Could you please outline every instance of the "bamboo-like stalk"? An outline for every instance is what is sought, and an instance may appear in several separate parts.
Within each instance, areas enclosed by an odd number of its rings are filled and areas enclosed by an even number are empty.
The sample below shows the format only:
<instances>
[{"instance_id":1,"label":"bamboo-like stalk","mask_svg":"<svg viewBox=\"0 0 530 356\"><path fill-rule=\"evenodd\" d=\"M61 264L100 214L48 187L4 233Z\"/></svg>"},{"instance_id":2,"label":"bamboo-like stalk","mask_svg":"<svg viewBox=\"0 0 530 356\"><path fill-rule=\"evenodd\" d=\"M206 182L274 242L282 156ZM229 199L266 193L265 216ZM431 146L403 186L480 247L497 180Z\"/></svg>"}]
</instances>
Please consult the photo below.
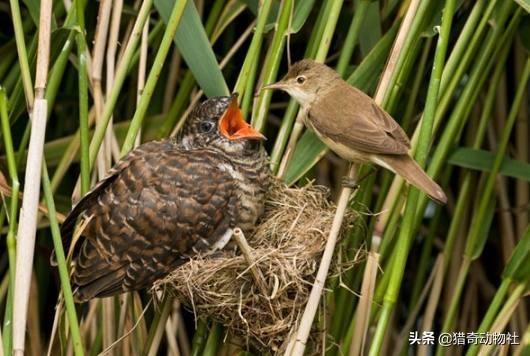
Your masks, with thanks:
<instances>
[{"instance_id":1,"label":"bamboo-like stalk","mask_svg":"<svg viewBox=\"0 0 530 356\"><path fill-rule=\"evenodd\" d=\"M262 43L264 30L272 4L272 0L265 0L260 4L259 13L257 20L256 27L250 46L237 81L234 87L234 92L238 92L240 96L244 96L245 85L250 75L251 66L256 60ZM211 25L213 31L213 24L212 26Z\"/></svg>"},{"instance_id":2,"label":"bamboo-like stalk","mask_svg":"<svg viewBox=\"0 0 530 356\"><path fill-rule=\"evenodd\" d=\"M62 241L59 227L57 219L55 217L56 210L47 169L44 162L42 167L43 189L45 198L50 214L50 224L57 262L65 306L68 318L74 352L75 356L80 356L84 354L80 333L79 325L75 308L73 296L70 284L70 274L67 267L67 262L62 245Z\"/></svg>"},{"instance_id":3,"label":"bamboo-like stalk","mask_svg":"<svg viewBox=\"0 0 530 356\"><path fill-rule=\"evenodd\" d=\"M111 13L112 0L104 0L100 2L92 58L93 60L90 74L93 85L94 104L96 116L96 122L100 121L104 103L104 96L101 82L102 78L103 66ZM113 298L106 298L102 300L103 340L103 349L109 347L115 339L115 328L114 307ZM106 133L99 150L97 157L97 173L98 179L103 179L106 175L111 165L110 147L111 143L108 139L108 132L113 128L109 125ZM82 166L88 173L90 169L88 150L89 142L83 131L88 129L88 116L85 122L87 124L80 125ZM87 193L82 188L82 194ZM83 184L83 173L81 183Z\"/></svg>"},{"instance_id":4,"label":"bamboo-like stalk","mask_svg":"<svg viewBox=\"0 0 530 356\"><path fill-rule=\"evenodd\" d=\"M401 330L399 335L396 339L397 343L392 354L395 356L400 355L404 350L404 346L408 341L408 336L415 326L416 323L424 304L428 297L430 300L429 292L431 289L443 287L443 280L440 276L442 271L442 260L440 254L435 261L431 272L424 284L422 284L422 290L417 298L411 313L408 316L403 328ZM429 300L425 309L427 310L432 307ZM428 321L422 324L422 328L430 322ZM430 328L422 330L431 330ZM427 318L429 316L425 314Z\"/></svg>"},{"instance_id":5,"label":"bamboo-like stalk","mask_svg":"<svg viewBox=\"0 0 530 356\"><path fill-rule=\"evenodd\" d=\"M104 96L101 82L102 77L105 49L107 41L111 12L112 0L105 0L100 2L98 13L98 21L96 26L96 30L92 55L92 65L90 74L93 85L93 89L94 103L96 115L96 123L101 115L104 103ZM111 165L110 144L109 140L104 140L98 153L97 163L99 180L104 177ZM107 131L112 129L110 124Z\"/></svg>"},{"instance_id":6,"label":"bamboo-like stalk","mask_svg":"<svg viewBox=\"0 0 530 356\"><path fill-rule=\"evenodd\" d=\"M421 332L433 330L434 325L434 320L436 309L438 305L440 292L443 286L444 271L443 260L443 255L439 254L433 271L437 271L436 272L432 288L433 293L430 293L429 299L426 308L421 328L420 329ZM428 347L425 345L420 345L418 348L418 356L428 356Z\"/></svg>"},{"instance_id":7,"label":"bamboo-like stalk","mask_svg":"<svg viewBox=\"0 0 530 356\"><path fill-rule=\"evenodd\" d=\"M254 103L254 92L255 84L257 79L259 63L256 60L252 65L252 66L245 90L240 106L243 117L247 117L249 113L252 101ZM258 53L259 55L259 50Z\"/></svg>"},{"instance_id":8,"label":"bamboo-like stalk","mask_svg":"<svg viewBox=\"0 0 530 356\"><path fill-rule=\"evenodd\" d=\"M40 6L39 35L37 58L37 70L35 82L35 99L33 107L31 135L29 145L26 167L24 195L20 213L20 221L17 234L17 241L13 319L13 355L24 355L26 325L28 302L32 271L35 243L41 175L41 166L47 115L47 101L44 97L47 79L50 50L51 20L52 0L42 0ZM31 96L25 99L30 101Z\"/></svg>"},{"instance_id":9,"label":"bamboo-like stalk","mask_svg":"<svg viewBox=\"0 0 530 356\"><path fill-rule=\"evenodd\" d=\"M76 40L79 60L78 67L79 108L80 145L81 159L81 195L84 195L90 189L90 172L89 147L88 118L88 73L87 64L88 52L85 38L84 9L84 1L80 0L75 0L77 18L77 22L80 29L76 36Z\"/></svg>"},{"instance_id":10,"label":"bamboo-like stalk","mask_svg":"<svg viewBox=\"0 0 530 356\"><path fill-rule=\"evenodd\" d=\"M395 251L396 257L389 272L391 274L388 288L385 294L380 320L377 326L373 344L370 350L370 355L377 355L381 349L384 334L386 330L389 317L393 310L396 301L398 297L414 230L414 222L416 217L417 205L420 193L421 192L412 186L407 202L399 237L397 242ZM447 0L444 7L441 31L440 30L432 71L432 75L429 84L426 103L423 116L415 159L421 167L425 165L432 135L437 104L439 99L438 96L449 39L452 23L453 15L456 4L456 0Z\"/></svg>"},{"instance_id":11,"label":"bamboo-like stalk","mask_svg":"<svg viewBox=\"0 0 530 356\"><path fill-rule=\"evenodd\" d=\"M459 280L463 281L456 285L460 288L455 288L455 292L452 296L450 308L445 317L442 328L445 332L453 325L458 306L458 302L466 276L468 272L471 261L477 257L477 250L481 245L481 239L485 238L480 235L481 231L480 227L484 224L486 214L490 203L494 188L497 174L500 168L517 115L530 73L530 59L528 59L525 65L524 70L517 89L511 109L501 136L492 169L480 194L481 198L478 208L474 214L471 226L466 243L466 248L461 270L459 274ZM442 355L443 351L438 349L437 354Z\"/></svg>"},{"instance_id":12,"label":"bamboo-like stalk","mask_svg":"<svg viewBox=\"0 0 530 356\"><path fill-rule=\"evenodd\" d=\"M137 95L137 105L140 103L141 97L144 90L146 77L148 44L149 25L149 21L146 21L142 33L140 48L140 57L138 69ZM135 142L134 146L138 146L141 141L141 127L140 127L136 136Z\"/></svg>"},{"instance_id":13,"label":"bamboo-like stalk","mask_svg":"<svg viewBox=\"0 0 530 356\"><path fill-rule=\"evenodd\" d=\"M13 286L15 282L16 248L16 238L15 240L17 226L18 198L18 194L20 185L18 177L16 160L14 151L7 107L7 97L4 89L0 86L0 119L9 173L11 179L12 193L9 214L9 229L6 237L6 241L9 265L9 285ZM2 349L8 356L12 351L12 333L13 307L14 289L9 287L4 319L3 340L3 345Z\"/></svg>"},{"instance_id":14,"label":"bamboo-like stalk","mask_svg":"<svg viewBox=\"0 0 530 356\"><path fill-rule=\"evenodd\" d=\"M190 340L188 337L185 326L181 311L182 309L179 302L178 312L174 313L175 318L177 318L176 322L178 330L178 335L177 333L179 347L181 352L184 356L191 356L191 351Z\"/></svg>"},{"instance_id":15,"label":"bamboo-like stalk","mask_svg":"<svg viewBox=\"0 0 530 356\"><path fill-rule=\"evenodd\" d=\"M497 317L494 322L490 330L493 333L498 333L502 332L505 328L512 315L516 309L523 295L527 289L527 285L525 283L521 283L516 286L511 294L507 300L505 304L499 312ZM480 346L479 355L488 355L492 354L491 349L498 345L489 345L485 344Z\"/></svg>"},{"instance_id":16,"label":"bamboo-like stalk","mask_svg":"<svg viewBox=\"0 0 530 356\"><path fill-rule=\"evenodd\" d=\"M517 180L516 185L516 190L515 199L517 211L516 216L516 236L523 236L529 221L529 212L524 207L530 203L530 190L526 181ZM519 112L519 116L516 122L516 136L515 140L516 148L516 158L523 162L529 162L529 148L528 139L529 125L528 120L530 114L527 106L523 105ZM518 78L523 71L526 52L518 41L516 48L515 64L517 76ZM525 91L522 101L524 103L528 102L528 95Z\"/></svg>"},{"instance_id":17,"label":"bamboo-like stalk","mask_svg":"<svg viewBox=\"0 0 530 356\"><path fill-rule=\"evenodd\" d=\"M24 92L28 109L31 114L34 101L34 97L33 86L29 66L28 55L27 53L20 11L19 0L10 0L10 6L12 15L12 19L14 27L15 39L18 55L18 59L21 73Z\"/></svg>"},{"instance_id":18,"label":"bamboo-like stalk","mask_svg":"<svg viewBox=\"0 0 530 356\"><path fill-rule=\"evenodd\" d=\"M320 266L305 310L301 320L300 327L297 333L295 344L292 350L292 355L301 355L303 354L314 316L318 307L318 303L327 275L335 247L338 235L351 193L351 188L343 187L337 204L337 208ZM391 53L374 99L380 105L386 92L389 88L391 74L396 68L396 63L395 59L399 56L402 46L404 40L408 31L418 4L418 2L414 2L409 5L409 9L401 28ZM351 165L348 175L349 178L354 179L356 172L355 165ZM371 273L369 276L374 277Z\"/></svg>"},{"instance_id":19,"label":"bamboo-like stalk","mask_svg":"<svg viewBox=\"0 0 530 356\"><path fill-rule=\"evenodd\" d=\"M289 20L291 16L291 12L292 0L287 0L282 2L281 8L278 15L276 31L274 35L270 46L267 53L261 76L262 84L270 84L276 79L285 44L285 37L289 30ZM254 127L260 131L264 130L266 123L266 117L272 96L272 91L268 90L260 91L260 92L252 111L252 123ZM337 2L341 2L343 0L337 0Z\"/></svg>"},{"instance_id":20,"label":"bamboo-like stalk","mask_svg":"<svg viewBox=\"0 0 530 356\"><path fill-rule=\"evenodd\" d=\"M111 117L123 84L128 71L128 66L131 59L137 46L146 20L152 5L153 0L145 0L141 5L128 42L126 46L116 72L113 85L111 91L107 93L107 97L101 118L101 122L96 125L96 129L89 148L90 158L91 166L95 160L98 151L105 134L107 126Z\"/></svg>"},{"instance_id":21,"label":"bamboo-like stalk","mask_svg":"<svg viewBox=\"0 0 530 356\"><path fill-rule=\"evenodd\" d=\"M222 334L222 326L216 323L213 323L205 345L202 354L204 356L217 356L221 344Z\"/></svg>"},{"instance_id":22,"label":"bamboo-like stalk","mask_svg":"<svg viewBox=\"0 0 530 356\"><path fill-rule=\"evenodd\" d=\"M379 253L370 250L363 277L363 283L361 289L361 294L355 315L356 319L354 332L350 346L349 352L349 356L363 355L366 343L366 339L369 327L370 311L374 293L377 273L379 264Z\"/></svg>"},{"instance_id":23,"label":"bamboo-like stalk","mask_svg":"<svg viewBox=\"0 0 530 356\"><path fill-rule=\"evenodd\" d=\"M322 22L323 29L321 34L317 32L317 36L320 35L320 41L314 56L315 60L323 63L326 59L329 48L343 2L343 0L326 3L324 12L326 15L326 20ZM284 154L277 173L278 177L283 178L294 151L297 142L303 130L303 119L307 114L303 109L299 110ZM264 94L269 96L269 101L272 94L269 90ZM270 82L265 81L265 84L269 84ZM272 162L273 167L274 169L274 162ZM295 106L293 106L294 111Z\"/></svg>"},{"instance_id":24,"label":"bamboo-like stalk","mask_svg":"<svg viewBox=\"0 0 530 356\"><path fill-rule=\"evenodd\" d=\"M495 180L494 194L496 199L497 199L500 210L498 213L498 217L502 239L502 253L503 261L507 262L512 254L516 241L514 226L515 226L510 209L510 204L506 184L507 186L507 178L498 175ZM492 125L489 125L487 130L488 132L488 140L491 151L495 152L497 149L497 136ZM505 124L506 113L505 111L506 103L504 103L503 113L497 113L500 124ZM497 93L498 92L507 87L502 85L498 87ZM499 110L499 103L496 103L497 111Z\"/></svg>"},{"instance_id":25,"label":"bamboo-like stalk","mask_svg":"<svg viewBox=\"0 0 530 356\"><path fill-rule=\"evenodd\" d=\"M471 183L471 176L470 172L466 172L461 181L459 194L450 227L446 236L446 240L442 254L443 258L443 269L442 276L446 275L447 271L454 247L456 239L460 236L465 216L465 212L469 207ZM494 99L498 82L504 69L504 64L509 47L507 44L499 56L498 65L493 73L492 78L481 116L479 120L479 125L475 132L473 143L474 149L480 149L485 136L487 127L494 103ZM428 311L426 313L426 319L432 319L435 309L431 305L438 303L441 292L440 288L433 288L430 295ZM422 330L431 330L424 321Z\"/></svg>"},{"instance_id":26,"label":"bamboo-like stalk","mask_svg":"<svg viewBox=\"0 0 530 356\"><path fill-rule=\"evenodd\" d=\"M487 10L483 13L485 2L484 0L479 0L476 3L447 61L442 79L440 92L444 93L441 99L440 108L443 101L447 98L452 98L457 83L459 83L463 74L469 63L476 48L480 43L482 36L495 5L495 1L490 2ZM393 181L389 191L388 191L383 205L381 211L386 212L393 211L400 208L395 204L403 184L403 179L397 175ZM391 214L387 213L379 216L374 229L376 233L380 233L384 232ZM438 126L445 111L439 108L435 122L435 126ZM416 130L411 140L411 144L414 150L417 140L417 133L420 130Z\"/></svg>"},{"instance_id":27,"label":"bamboo-like stalk","mask_svg":"<svg viewBox=\"0 0 530 356\"><path fill-rule=\"evenodd\" d=\"M146 341L145 346L143 350L143 355L148 356L153 356L157 355L157 354L162 337L165 330L165 326L169 316L172 307L173 299L172 297L166 297L162 302L162 309L156 315L152 323L150 328L148 337Z\"/></svg>"},{"instance_id":28,"label":"bamboo-like stalk","mask_svg":"<svg viewBox=\"0 0 530 356\"><path fill-rule=\"evenodd\" d=\"M362 22L363 21L370 2L369 0L361 0L355 8L355 12L349 28L348 33L344 42L344 46L341 51L339 59L337 63L336 70L343 78L347 67L349 63L359 36L361 28Z\"/></svg>"},{"instance_id":29,"label":"bamboo-like stalk","mask_svg":"<svg viewBox=\"0 0 530 356\"><path fill-rule=\"evenodd\" d=\"M106 85L105 92L107 96L110 93L114 84L115 70L117 60L116 55L118 45L119 33L123 4L123 0L113 0L112 16L110 25L106 59ZM112 146L116 139L114 135L113 124L113 118L111 114L104 139L106 151L105 154L106 157L111 157L112 150Z\"/></svg>"},{"instance_id":30,"label":"bamboo-like stalk","mask_svg":"<svg viewBox=\"0 0 530 356\"><path fill-rule=\"evenodd\" d=\"M166 339L168 346L168 354L175 356L180 356L180 352L178 344L178 338L177 340L179 330L178 329L178 319L177 315L180 313L178 309L171 311L175 313L170 315L165 325L165 333Z\"/></svg>"},{"instance_id":31,"label":"bamboo-like stalk","mask_svg":"<svg viewBox=\"0 0 530 356\"><path fill-rule=\"evenodd\" d=\"M141 97L139 101L137 109L133 117L122 148L121 154L124 155L132 149L137 135L140 129L150 101L157 83L164 63L176 32L179 22L184 10L187 0L180 0L175 3L165 31L152 67L148 77Z\"/></svg>"},{"instance_id":32,"label":"bamboo-like stalk","mask_svg":"<svg viewBox=\"0 0 530 356\"><path fill-rule=\"evenodd\" d=\"M170 62L169 74L168 75L168 80L166 84L164 95L163 106L163 113L167 113L170 107L176 91L178 80L179 74L181 73L180 66L182 58L176 47L174 48Z\"/></svg>"}]
</instances>

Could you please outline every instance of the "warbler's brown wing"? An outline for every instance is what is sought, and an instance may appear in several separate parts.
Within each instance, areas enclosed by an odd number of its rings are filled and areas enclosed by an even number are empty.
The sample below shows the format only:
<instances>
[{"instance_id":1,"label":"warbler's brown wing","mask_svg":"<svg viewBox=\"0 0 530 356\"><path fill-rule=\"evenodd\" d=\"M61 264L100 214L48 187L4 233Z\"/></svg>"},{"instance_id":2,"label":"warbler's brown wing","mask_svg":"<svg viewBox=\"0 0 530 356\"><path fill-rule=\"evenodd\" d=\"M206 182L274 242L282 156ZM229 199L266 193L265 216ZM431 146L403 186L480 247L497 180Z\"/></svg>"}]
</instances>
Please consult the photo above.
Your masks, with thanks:
<instances>
[{"instance_id":1,"label":"warbler's brown wing","mask_svg":"<svg viewBox=\"0 0 530 356\"><path fill-rule=\"evenodd\" d=\"M406 134L395 120L383 110L368 96L361 91L345 84L336 87L332 91L321 97L312 105L308 114L313 127L322 135L358 151L374 154L406 154L410 146L410 142Z\"/></svg>"},{"instance_id":2,"label":"warbler's brown wing","mask_svg":"<svg viewBox=\"0 0 530 356\"><path fill-rule=\"evenodd\" d=\"M224 171L218 168L220 158L209 150L183 151L172 148L158 151L148 151L131 159L114 177L110 182L92 192L92 204L83 211L86 216L93 216L84 231L74 258L75 264L72 280L78 301L85 301L95 297L102 297L147 287L199 251L206 250L225 234L232 224L238 208L237 192L232 178Z\"/></svg>"}]
</instances>

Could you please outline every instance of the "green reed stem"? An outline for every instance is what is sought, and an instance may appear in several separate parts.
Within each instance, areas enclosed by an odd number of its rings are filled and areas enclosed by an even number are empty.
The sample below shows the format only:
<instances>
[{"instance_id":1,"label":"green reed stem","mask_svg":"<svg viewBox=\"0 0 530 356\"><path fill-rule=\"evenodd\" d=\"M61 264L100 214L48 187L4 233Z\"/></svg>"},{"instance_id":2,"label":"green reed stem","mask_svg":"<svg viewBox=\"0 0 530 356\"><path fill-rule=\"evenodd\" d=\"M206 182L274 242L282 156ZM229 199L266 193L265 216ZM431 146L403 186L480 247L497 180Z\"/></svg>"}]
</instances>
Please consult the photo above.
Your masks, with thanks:
<instances>
[{"instance_id":1,"label":"green reed stem","mask_svg":"<svg viewBox=\"0 0 530 356\"><path fill-rule=\"evenodd\" d=\"M149 74L137 108L132 120L123 145L121 153L123 156L133 148L137 134L140 129L156 86L159 80L160 74L167 56L172 45L174 36L188 0L180 0L175 2L165 31L153 64Z\"/></svg>"},{"instance_id":2,"label":"green reed stem","mask_svg":"<svg viewBox=\"0 0 530 356\"><path fill-rule=\"evenodd\" d=\"M128 71L128 67L140 39L144 24L148 17L152 6L153 0L144 0L140 8L128 42L116 72L113 85L111 90L107 97L100 120L97 124L89 149L90 157L90 166L92 167L96 159L99 148L102 142L109 122L112 115Z\"/></svg>"},{"instance_id":3,"label":"green reed stem","mask_svg":"<svg viewBox=\"0 0 530 356\"><path fill-rule=\"evenodd\" d=\"M418 189L412 187L408 199L402 225L396 247L394 252L396 257L389 272L391 276L385 295L380 319L378 323L371 349L369 354L373 356L378 355L382 347L385 332L396 302L398 297L414 230L414 223L416 216L416 206L420 193ZM440 85L449 39L456 0L446 0L444 9L441 29L437 44L431 79L429 84L423 118L420 130L420 135L419 142L415 158L420 166L424 165L427 157L432 135Z\"/></svg>"},{"instance_id":4,"label":"green reed stem","mask_svg":"<svg viewBox=\"0 0 530 356\"><path fill-rule=\"evenodd\" d=\"M486 332L492 324L498 312L502 306L507 295L508 295L509 289L513 281L509 277L502 280L501 284L497 290L479 327L477 332L479 333ZM473 356L477 354L479 345L471 345L466 354L466 356Z\"/></svg>"},{"instance_id":5,"label":"green reed stem","mask_svg":"<svg viewBox=\"0 0 530 356\"><path fill-rule=\"evenodd\" d=\"M79 29L76 35L76 40L78 56L78 79L79 101L79 117L81 157L80 156L81 178L81 195L86 194L90 188L90 168L89 145L88 112L88 83L87 60L87 47L85 37L85 23L84 14L85 2L82 0L75 0L77 23Z\"/></svg>"},{"instance_id":6,"label":"green reed stem","mask_svg":"<svg viewBox=\"0 0 530 356\"><path fill-rule=\"evenodd\" d=\"M197 320L197 327L194 334L192 342L192 346L191 355L194 356L201 356L207 339L208 327L207 322L203 319Z\"/></svg>"},{"instance_id":7,"label":"green reed stem","mask_svg":"<svg viewBox=\"0 0 530 356\"><path fill-rule=\"evenodd\" d=\"M526 63L522 75L518 79L518 85L511 109L502 132L502 135L496 148L496 152L492 167L480 196L480 203L472 224L470 230L465 251L465 255L473 258L477 258L477 250L481 250L480 243L481 224L485 219L489 203L494 193L495 183L496 179L504 158L516 119L522 103L522 99L526 90L526 85L530 76L530 57Z\"/></svg>"},{"instance_id":8,"label":"green reed stem","mask_svg":"<svg viewBox=\"0 0 530 356\"><path fill-rule=\"evenodd\" d=\"M9 223L8 233L6 238L9 266L9 287L4 319L3 334L3 339L4 354L11 354L12 350L12 333L14 285L15 279L16 243L18 205L20 184L18 179L17 166L9 120L7 97L5 90L0 85L0 116L2 132L11 184L12 189L8 219Z\"/></svg>"},{"instance_id":9,"label":"green reed stem","mask_svg":"<svg viewBox=\"0 0 530 356\"><path fill-rule=\"evenodd\" d=\"M222 343L222 335L223 329L222 325L214 322L211 328L207 339L206 344L202 353L202 356L214 356L218 355L219 348Z\"/></svg>"},{"instance_id":10,"label":"green reed stem","mask_svg":"<svg viewBox=\"0 0 530 356\"><path fill-rule=\"evenodd\" d=\"M291 9L293 4L293 0L285 0L282 3L278 17L276 31L273 38L266 57L262 74L263 85L272 83L276 79L280 63L284 50L286 34L288 33L291 14ZM272 96L272 90L261 90L255 106L253 109L252 122L254 127L260 131L264 130Z\"/></svg>"},{"instance_id":11,"label":"green reed stem","mask_svg":"<svg viewBox=\"0 0 530 356\"><path fill-rule=\"evenodd\" d=\"M18 55L18 62L20 66L22 80L26 101L27 106L30 112L33 105L34 97L32 78L30 72L28 55L25 42L23 25L21 18L20 8L18 0L10 0L10 5L12 14L12 18Z\"/></svg>"},{"instance_id":12,"label":"green reed stem","mask_svg":"<svg viewBox=\"0 0 530 356\"><path fill-rule=\"evenodd\" d=\"M64 251L58 222L56 216L56 209L46 164L44 161L42 167L42 185L47 206L49 211L48 215L52 236L59 274L68 321L70 329L74 352L75 356L82 356L84 353L74 301L70 281L70 276Z\"/></svg>"},{"instance_id":13,"label":"green reed stem","mask_svg":"<svg viewBox=\"0 0 530 356\"><path fill-rule=\"evenodd\" d=\"M336 67L336 71L343 77L344 77L348 65L351 59L352 54L355 47L357 43L361 28L362 23L365 17L366 12L371 1L369 0L360 0L355 8L355 12L348 31L344 44L340 53L339 59Z\"/></svg>"},{"instance_id":14,"label":"green reed stem","mask_svg":"<svg viewBox=\"0 0 530 356\"><path fill-rule=\"evenodd\" d=\"M256 26L250 45L238 78L234 88L234 92L238 92L243 98L246 88L246 84L251 74L251 70L253 63L257 61L263 39L263 34L272 4L272 0L264 0L261 4L258 10L258 14Z\"/></svg>"},{"instance_id":15,"label":"green reed stem","mask_svg":"<svg viewBox=\"0 0 530 356\"><path fill-rule=\"evenodd\" d=\"M311 35L308 46L305 53L305 58L313 58L324 62L337 22L338 15L342 6L342 0L341 1L325 2L322 6L314 29ZM298 137L302 129L299 125L295 124L295 120L299 106L294 99L290 99L288 106L283 117L281 126L274 145L271 155L271 170L276 174L283 156L285 148L288 143L291 136Z\"/></svg>"}]
</instances>

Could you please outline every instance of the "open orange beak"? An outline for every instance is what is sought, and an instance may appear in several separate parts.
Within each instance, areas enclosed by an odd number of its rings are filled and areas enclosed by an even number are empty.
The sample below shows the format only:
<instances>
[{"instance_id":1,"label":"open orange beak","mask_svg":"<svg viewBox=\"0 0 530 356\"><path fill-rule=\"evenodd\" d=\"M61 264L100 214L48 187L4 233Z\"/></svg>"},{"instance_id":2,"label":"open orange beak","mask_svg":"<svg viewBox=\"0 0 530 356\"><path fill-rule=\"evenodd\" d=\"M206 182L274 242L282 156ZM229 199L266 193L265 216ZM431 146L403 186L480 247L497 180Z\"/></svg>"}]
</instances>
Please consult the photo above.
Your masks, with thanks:
<instances>
[{"instance_id":1,"label":"open orange beak","mask_svg":"<svg viewBox=\"0 0 530 356\"><path fill-rule=\"evenodd\" d=\"M237 96L233 96L228 108L223 114L219 121L219 129L221 134L230 140L246 139L259 140L266 140L265 136L255 129L243 119L243 116L238 106L237 100Z\"/></svg>"}]
</instances>

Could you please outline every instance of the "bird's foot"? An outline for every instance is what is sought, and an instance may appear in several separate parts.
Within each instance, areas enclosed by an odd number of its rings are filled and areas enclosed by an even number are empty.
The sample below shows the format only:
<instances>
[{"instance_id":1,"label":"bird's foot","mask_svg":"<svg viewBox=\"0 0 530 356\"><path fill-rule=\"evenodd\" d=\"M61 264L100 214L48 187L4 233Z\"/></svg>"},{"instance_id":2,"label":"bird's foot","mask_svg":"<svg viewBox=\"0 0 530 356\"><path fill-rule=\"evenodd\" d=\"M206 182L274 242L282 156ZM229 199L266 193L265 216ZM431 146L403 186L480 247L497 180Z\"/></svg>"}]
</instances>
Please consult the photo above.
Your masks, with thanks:
<instances>
[{"instance_id":1,"label":"bird's foot","mask_svg":"<svg viewBox=\"0 0 530 356\"><path fill-rule=\"evenodd\" d=\"M363 177L357 178L353 178L348 176L344 176L341 181L343 187L349 188L355 190L359 189L360 187L360 183L362 182L376 171L377 170L372 167L370 167L367 173L362 176Z\"/></svg>"},{"instance_id":2,"label":"bird's foot","mask_svg":"<svg viewBox=\"0 0 530 356\"><path fill-rule=\"evenodd\" d=\"M345 176L341 179L341 183L342 187L347 188L349 188L353 190L357 190L359 188L359 184L357 183L357 179L346 176Z\"/></svg>"}]
</instances>

